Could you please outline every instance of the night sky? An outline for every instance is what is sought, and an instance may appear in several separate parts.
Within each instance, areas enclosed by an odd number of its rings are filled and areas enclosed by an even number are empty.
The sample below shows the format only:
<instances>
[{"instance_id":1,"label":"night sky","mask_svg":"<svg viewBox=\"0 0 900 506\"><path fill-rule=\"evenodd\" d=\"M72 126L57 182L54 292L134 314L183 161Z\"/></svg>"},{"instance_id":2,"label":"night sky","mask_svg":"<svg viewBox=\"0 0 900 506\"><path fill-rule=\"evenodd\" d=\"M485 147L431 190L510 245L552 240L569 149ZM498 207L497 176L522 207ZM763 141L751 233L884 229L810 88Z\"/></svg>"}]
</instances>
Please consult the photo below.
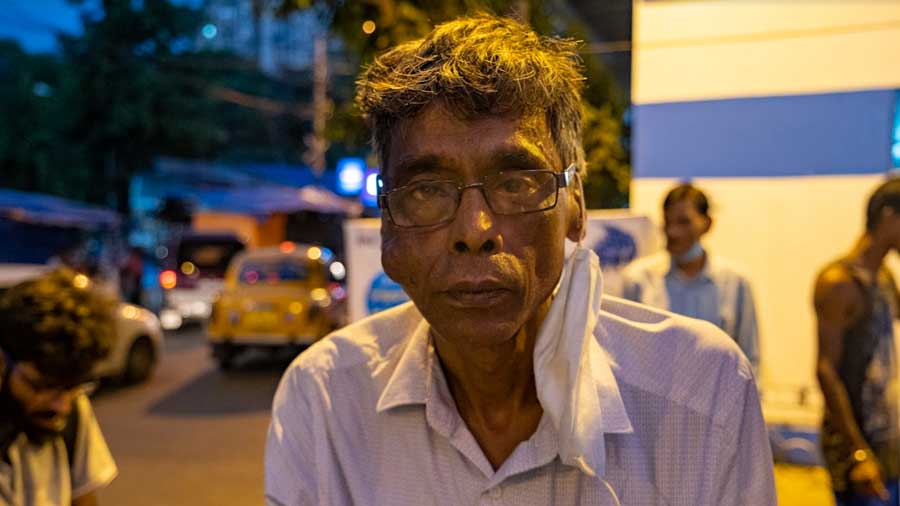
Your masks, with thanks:
<instances>
[{"instance_id":1,"label":"night sky","mask_svg":"<svg viewBox=\"0 0 900 506\"><path fill-rule=\"evenodd\" d=\"M60 31L72 34L79 34L82 29L80 10L97 13L101 0L84 0L82 6L73 6L65 0L0 0L0 39L14 38L29 52L52 52L57 49L55 34ZM175 0L174 3L198 6L202 0Z\"/></svg>"}]
</instances>

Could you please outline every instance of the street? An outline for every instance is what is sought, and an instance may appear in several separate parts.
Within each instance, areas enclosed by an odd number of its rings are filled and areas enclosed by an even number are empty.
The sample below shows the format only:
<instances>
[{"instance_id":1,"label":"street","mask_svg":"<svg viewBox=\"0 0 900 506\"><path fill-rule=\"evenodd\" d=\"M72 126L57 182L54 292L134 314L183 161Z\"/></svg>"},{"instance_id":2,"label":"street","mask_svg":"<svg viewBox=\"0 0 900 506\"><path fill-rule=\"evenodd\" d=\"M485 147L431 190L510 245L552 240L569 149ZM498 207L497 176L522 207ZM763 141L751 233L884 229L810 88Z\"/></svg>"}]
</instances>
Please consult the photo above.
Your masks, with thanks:
<instances>
[{"instance_id":1,"label":"street","mask_svg":"<svg viewBox=\"0 0 900 506\"><path fill-rule=\"evenodd\" d=\"M271 400L282 372L291 357L247 356L236 370L226 374L219 371L211 358L201 329L168 335L165 353L154 376L145 384L132 387L105 387L94 396L93 404L102 428L119 468L119 477L98 496L102 505L156 506L262 505L262 460Z\"/></svg>"}]
</instances>

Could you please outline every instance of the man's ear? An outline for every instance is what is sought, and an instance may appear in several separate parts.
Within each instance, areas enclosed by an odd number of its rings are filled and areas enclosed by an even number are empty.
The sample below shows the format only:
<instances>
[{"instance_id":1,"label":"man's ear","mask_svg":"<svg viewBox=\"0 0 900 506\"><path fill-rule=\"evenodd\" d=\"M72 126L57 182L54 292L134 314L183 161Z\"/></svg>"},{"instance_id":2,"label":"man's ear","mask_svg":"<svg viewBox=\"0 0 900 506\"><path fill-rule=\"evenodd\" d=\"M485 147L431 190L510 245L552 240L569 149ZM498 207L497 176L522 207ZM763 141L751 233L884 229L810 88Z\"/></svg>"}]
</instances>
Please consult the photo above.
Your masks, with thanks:
<instances>
[{"instance_id":1,"label":"man's ear","mask_svg":"<svg viewBox=\"0 0 900 506\"><path fill-rule=\"evenodd\" d=\"M709 216L704 216L704 221L705 223L702 229L701 234L706 234L711 229L713 222L712 218Z\"/></svg>"},{"instance_id":2,"label":"man's ear","mask_svg":"<svg viewBox=\"0 0 900 506\"><path fill-rule=\"evenodd\" d=\"M567 238L574 242L578 242L586 236L586 213L582 181L581 172L576 172L575 177L569 187L567 194Z\"/></svg>"}]
</instances>

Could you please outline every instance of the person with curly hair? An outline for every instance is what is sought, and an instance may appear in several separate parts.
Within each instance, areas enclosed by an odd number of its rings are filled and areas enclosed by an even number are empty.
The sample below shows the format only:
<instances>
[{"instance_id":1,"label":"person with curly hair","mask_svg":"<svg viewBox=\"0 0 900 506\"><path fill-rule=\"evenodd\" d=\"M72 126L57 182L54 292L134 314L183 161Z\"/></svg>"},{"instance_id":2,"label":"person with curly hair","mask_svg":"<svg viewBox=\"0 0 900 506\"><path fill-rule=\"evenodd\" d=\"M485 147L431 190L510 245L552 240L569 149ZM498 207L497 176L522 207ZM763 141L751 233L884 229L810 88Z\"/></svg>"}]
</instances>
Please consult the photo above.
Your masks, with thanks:
<instances>
[{"instance_id":1,"label":"person with curly hair","mask_svg":"<svg viewBox=\"0 0 900 506\"><path fill-rule=\"evenodd\" d=\"M714 325L602 295L602 276L597 255L580 244L566 257L564 240L581 241L586 223L581 177L586 169L581 137L582 75L575 41L541 36L516 20L484 14L438 24L425 38L401 44L374 61L358 82L357 102L373 130L374 148L380 160L381 260L386 274L401 285L412 301L337 330L302 353L286 371L275 395L265 457L265 496L268 506L332 505L575 505L766 506L775 504L772 457L750 364L733 340Z\"/></svg>"},{"instance_id":2,"label":"person with curly hair","mask_svg":"<svg viewBox=\"0 0 900 506\"><path fill-rule=\"evenodd\" d=\"M93 285L88 277L66 268L60 268L8 289L0 298L0 504L15 506L69 505L88 506L97 504L95 492L109 484L117 475L117 468L101 432L87 396L94 384L93 367L109 353L114 335L112 303Z\"/></svg>"}]
</instances>

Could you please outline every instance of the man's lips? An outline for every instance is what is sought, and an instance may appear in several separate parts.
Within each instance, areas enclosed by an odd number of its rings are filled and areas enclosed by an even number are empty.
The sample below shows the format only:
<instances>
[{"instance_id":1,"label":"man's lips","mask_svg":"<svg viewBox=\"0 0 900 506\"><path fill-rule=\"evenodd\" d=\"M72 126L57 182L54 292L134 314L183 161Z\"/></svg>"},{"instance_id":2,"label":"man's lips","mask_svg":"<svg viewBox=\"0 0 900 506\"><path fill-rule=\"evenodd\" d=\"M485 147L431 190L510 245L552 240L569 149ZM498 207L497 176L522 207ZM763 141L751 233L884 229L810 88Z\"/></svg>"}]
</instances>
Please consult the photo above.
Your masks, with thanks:
<instances>
[{"instance_id":1,"label":"man's lips","mask_svg":"<svg viewBox=\"0 0 900 506\"><path fill-rule=\"evenodd\" d=\"M468 280L451 283L449 287L441 292L448 300L452 305L463 307L490 306L499 302L504 298L514 293L507 285L498 280L490 279L488 280Z\"/></svg>"}]
</instances>

